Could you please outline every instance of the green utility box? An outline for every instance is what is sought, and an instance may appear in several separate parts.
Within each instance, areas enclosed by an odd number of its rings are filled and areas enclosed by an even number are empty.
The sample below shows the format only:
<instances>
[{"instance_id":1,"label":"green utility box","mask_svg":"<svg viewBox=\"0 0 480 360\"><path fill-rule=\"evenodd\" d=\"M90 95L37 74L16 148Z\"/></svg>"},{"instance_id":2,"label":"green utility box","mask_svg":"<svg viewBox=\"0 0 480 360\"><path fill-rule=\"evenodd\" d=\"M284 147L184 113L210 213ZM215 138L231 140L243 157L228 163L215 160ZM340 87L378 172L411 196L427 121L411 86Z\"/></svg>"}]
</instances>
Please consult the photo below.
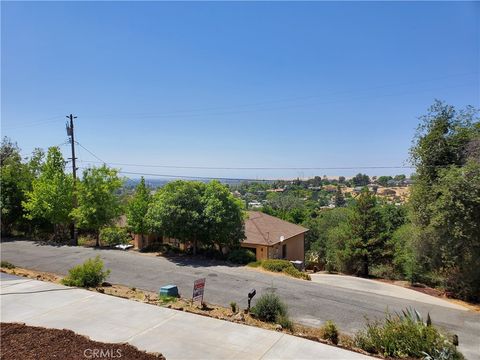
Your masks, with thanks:
<instances>
[{"instance_id":1,"label":"green utility box","mask_svg":"<svg viewBox=\"0 0 480 360\"><path fill-rule=\"evenodd\" d=\"M161 297L166 296L177 297L179 296L178 289L176 285L167 285L162 287L161 286L159 294Z\"/></svg>"}]
</instances>

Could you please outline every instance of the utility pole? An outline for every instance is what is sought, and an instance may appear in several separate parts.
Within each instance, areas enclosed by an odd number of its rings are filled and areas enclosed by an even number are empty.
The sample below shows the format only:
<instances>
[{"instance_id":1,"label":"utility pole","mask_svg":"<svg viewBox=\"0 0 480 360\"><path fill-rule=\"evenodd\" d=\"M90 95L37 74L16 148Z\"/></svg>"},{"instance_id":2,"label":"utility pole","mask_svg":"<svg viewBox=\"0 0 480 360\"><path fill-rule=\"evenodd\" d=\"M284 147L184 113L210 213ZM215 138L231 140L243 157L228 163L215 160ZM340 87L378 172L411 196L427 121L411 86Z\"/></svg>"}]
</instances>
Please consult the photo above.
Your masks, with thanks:
<instances>
[{"instance_id":1,"label":"utility pole","mask_svg":"<svg viewBox=\"0 0 480 360\"><path fill-rule=\"evenodd\" d=\"M77 200L75 191L76 185L76 169L77 171L76 164L75 150L74 129L74 124L73 120L78 117L71 114L66 116L69 120L69 124L67 121L66 128L67 134L70 138L72 157L71 156L72 163L73 185L73 208L77 208ZM75 225L75 221L73 219L71 227L71 234L73 241L73 245L78 246L78 236L77 229Z\"/></svg>"}]
</instances>

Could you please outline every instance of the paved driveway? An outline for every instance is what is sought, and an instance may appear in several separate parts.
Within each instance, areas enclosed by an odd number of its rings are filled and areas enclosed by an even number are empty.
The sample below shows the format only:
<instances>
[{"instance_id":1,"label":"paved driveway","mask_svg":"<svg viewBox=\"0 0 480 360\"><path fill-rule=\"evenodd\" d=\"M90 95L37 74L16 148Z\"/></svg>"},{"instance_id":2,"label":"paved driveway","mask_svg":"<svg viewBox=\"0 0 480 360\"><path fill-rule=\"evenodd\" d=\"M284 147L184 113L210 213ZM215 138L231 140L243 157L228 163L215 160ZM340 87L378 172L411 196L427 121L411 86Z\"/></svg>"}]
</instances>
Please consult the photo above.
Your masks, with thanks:
<instances>
[{"instance_id":1,"label":"paved driveway","mask_svg":"<svg viewBox=\"0 0 480 360\"><path fill-rule=\"evenodd\" d=\"M411 299L373 292L369 287L361 284L361 280L352 288L336 286L335 281L328 283L299 280L243 267L232 267L216 262L195 261L180 258L170 259L114 250L99 250L77 247L56 247L40 245L27 241L13 241L0 244L2 259L22 267L62 274L66 274L70 267L98 254L102 257L107 267L112 270L110 281L147 290L157 291L160 286L172 283L178 285L182 296L187 297L191 294L194 280L203 276L207 279L205 296L207 302L227 306L233 301L246 308L246 297L249 290L255 288L258 294L273 290L288 304L291 315L297 322L312 326L318 326L328 319L334 320L343 331L351 333L363 327L366 316L370 319L382 318L386 311L399 311L408 306L414 307L424 315L429 312L435 324L441 326L458 335L460 339L460 350L470 359L480 359L480 314L465 310L456 309L434 301L428 302Z\"/></svg>"}]
</instances>

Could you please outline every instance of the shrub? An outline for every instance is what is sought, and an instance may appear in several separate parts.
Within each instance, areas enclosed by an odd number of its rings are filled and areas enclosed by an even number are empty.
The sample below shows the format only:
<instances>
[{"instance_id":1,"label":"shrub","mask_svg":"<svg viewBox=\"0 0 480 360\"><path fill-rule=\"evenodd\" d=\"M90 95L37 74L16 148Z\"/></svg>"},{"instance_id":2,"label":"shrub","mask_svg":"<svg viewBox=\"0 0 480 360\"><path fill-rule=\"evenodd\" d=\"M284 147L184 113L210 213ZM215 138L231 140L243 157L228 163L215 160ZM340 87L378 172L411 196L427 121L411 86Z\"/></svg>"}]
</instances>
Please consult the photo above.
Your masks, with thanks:
<instances>
[{"instance_id":1,"label":"shrub","mask_svg":"<svg viewBox=\"0 0 480 360\"><path fill-rule=\"evenodd\" d=\"M287 315L278 315L276 319L276 323L281 325L283 329L287 329L288 330L293 331L293 323L289 318Z\"/></svg>"},{"instance_id":2,"label":"shrub","mask_svg":"<svg viewBox=\"0 0 480 360\"><path fill-rule=\"evenodd\" d=\"M93 259L89 259L82 264L74 267L69 270L68 276L61 280L62 284L69 286L86 287L94 287L99 285L107 278L110 273L110 270L104 270L104 265L102 261L98 255Z\"/></svg>"},{"instance_id":3,"label":"shrub","mask_svg":"<svg viewBox=\"0 0 480 360\"><path fill-rule=\"evenodd\" d=\"M261 266L262 265L262 261L260 260L256 261L255 261L248 264L247 266L256 268L257 267Z\"/></svg>"},{"instance_id":4,"label":"shrub","mask_svg":"<svg viewBox=\"0 0 480 360\"><path fill-rule=\"evenodd\" d=\"M256 261L256 257L254 253L251 251L247 249L242 248L238 248L231 251L228 257L228 260L233 263L237 264L241 264L243 265Z\"/></svg>"},{"instance_id":5,"label":"shrub","mask_svg":"<svg viewBox=\"0 0 480 360\"><path fill-rule=\"evenodd\" d=\"M293 277L302 279L307 280L311 280L311 279L310 275L300 271L292 265L293 266L285 268L282 272Z\"/></svg>"},{"instance_id":6,"label":"shrub","mask_svg":"<svg viewBox=\"0 0 480 360\"><path fill-rule=\"evenodd\" d=\"M170 303L175 302L179 299L178 298L174 296L164 295L159 295L158 299L160 303L160 304L164 305Z\"/></svg>"},{"instance_id":7,"label":"shrub","mask_svg":"<svg viewBox=\"0 0 480 360\"><path fill-rule=\"evenodd\" d=\"M338 330L336 325L333 321L329 320L328 320L322 328L322 333L323 331L322 338L325 340L327 340L331 342L336 345L337 343L338 345L339 335Z\"/></svg>"},{"instance_id":8,"label":"shrub","mask_svg":"<svg viewBox=\"0 0 480 360\"><path fill-rule=\"evenodd\" d=\"M282 272L285 268L294 267L288 260L274 259L268 259L262 261L262 267L269 271L276 272Z\"/></svg>"},{"instance_id":9,"label":"shrub","mask_svg":"<svg viewBox=\"0 0 480 360\"><path fill-rule=\"evenodd\" d=\"M14 269L15 267L16 266L11 263L7 261L2 261L1 260L0 267L8 269Z\"/></svg>"},{"instance_id":10,"label":"shrub","mask_svg":"<svg viewBox=\"0 0 480 360\"><path fill-rule=\"evenodd\" d=\"M237 306L236 302L230 302L230 306L233 313L236 313L237 311Z\"/></svg>"},{"instance_id":11,"label":"shrub","mask_svg":"<svg viewBox=\"0 0 480 360\"><path fill-rule=\"evenodd\" d=\"M112 226L114 227L108 227L101 229L100 234L100 241L105 244L112 246L112 245L123 244L128 244L130 240L130 237L127 232L125 228L118 227Z\"/></svg>"},{"instance_id":12,"label":"shrub","mask_svg":"<svg viewBox=\"0 0 480 360\"><path fill-rule=\"evenodd\" d=\"M429 322L424 322L419 313L413 309L408 309L399 314L392 315L387 314L384 322L371 322L367 323L366 328L355 335L355 345L369 352L393 357L406 357L423 358L427 356L436 358L439 353L448 356L441 359L448 360L452 360L463 359L463 356L456 350L454 345Z\"/></svg>"},{"instance_id":13,"label":"shrub","mask_svg":"<svg viewBox=\"0 0 480 360\"><path fill-rule=\"evenodd\" d=\"M256 304L251 310L252 314L253 314L259 319L266 322L275 322L278 316L287 316L287 307L280 299L276 294L272 293L268 293L261 296L258 300Z\"/></svg>"}]
</instances>

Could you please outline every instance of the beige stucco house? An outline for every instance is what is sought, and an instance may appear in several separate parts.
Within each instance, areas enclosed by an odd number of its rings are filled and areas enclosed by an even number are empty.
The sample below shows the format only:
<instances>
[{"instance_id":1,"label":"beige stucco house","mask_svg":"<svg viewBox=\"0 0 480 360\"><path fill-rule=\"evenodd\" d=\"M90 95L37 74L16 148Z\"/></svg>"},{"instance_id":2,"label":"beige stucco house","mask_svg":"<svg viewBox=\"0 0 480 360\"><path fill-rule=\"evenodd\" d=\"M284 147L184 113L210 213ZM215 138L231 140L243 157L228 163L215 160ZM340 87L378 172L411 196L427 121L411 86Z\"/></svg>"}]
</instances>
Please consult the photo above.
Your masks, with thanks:
<instances>
[{"instance_id":1,"label":"beige stucco house","mask_svg":"<svg viewBox=\"0 0 480 360\"><path fill-rule=\"evenodd\" d=\"M245 233L246 239L242 242L241 246L255 252L257 260L270 259L283 259L304 261L304 251L305 233L309 230L303 227L280 219L261 212L249 211L248 218L245 222Z\"/></svg>"}]
</instances>

